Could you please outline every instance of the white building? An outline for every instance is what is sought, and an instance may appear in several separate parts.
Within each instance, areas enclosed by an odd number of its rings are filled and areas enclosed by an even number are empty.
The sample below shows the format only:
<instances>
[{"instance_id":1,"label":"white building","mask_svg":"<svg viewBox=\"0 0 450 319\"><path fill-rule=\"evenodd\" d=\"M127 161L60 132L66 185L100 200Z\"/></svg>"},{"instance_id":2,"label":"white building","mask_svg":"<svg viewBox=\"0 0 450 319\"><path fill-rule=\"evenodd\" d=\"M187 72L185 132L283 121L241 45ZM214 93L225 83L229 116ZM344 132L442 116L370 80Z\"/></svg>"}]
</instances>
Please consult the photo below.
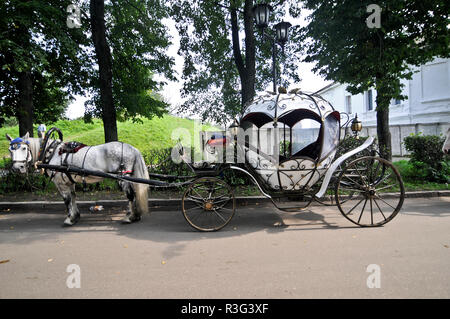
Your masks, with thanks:
<instances>
[{"instance_id":1,"label":"white building","mask_svg":"<svg viewBox=\"0 0 450 319\"><path fill-rule=\"evenodd\" d=\"M402 143L404 137L412 133L421 132L426 135L434 135L445 134L450 124L450 59L438 59L414 69L415 72L411 80L401 80L404 85L402 95L408 96L404 101L392 100L390 108L390 128L392 140L393 155L403 156L407 153ZM347 85L338 83L333 83L316 92L330 102L338 111L350 113L353 118L356 113L363 124L363 135L376 136L376 91L373 89L357 95L352 95L346 90Z\"/></svg>"}]
</instances>

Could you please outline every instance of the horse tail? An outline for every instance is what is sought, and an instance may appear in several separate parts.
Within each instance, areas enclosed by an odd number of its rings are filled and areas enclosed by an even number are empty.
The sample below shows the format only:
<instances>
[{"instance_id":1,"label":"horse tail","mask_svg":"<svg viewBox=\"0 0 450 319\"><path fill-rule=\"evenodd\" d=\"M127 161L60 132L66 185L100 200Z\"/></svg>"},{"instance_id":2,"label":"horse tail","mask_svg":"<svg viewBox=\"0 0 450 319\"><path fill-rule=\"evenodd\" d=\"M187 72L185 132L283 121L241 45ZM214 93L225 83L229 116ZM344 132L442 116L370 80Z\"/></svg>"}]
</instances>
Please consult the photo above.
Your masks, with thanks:
<instances>
[{"instance_id":1,"label":"horse tail","mask_svg":"<svg viewBox=\"0 0 450 319\"><path fill-rule=\"evenodd\" d=\"M148 185L140 183L133 183L133 187L135 192L135 200L137 212L141 215L148 212ZM147 179L148 181L149 177L147 168L144 161L143 157L138 150L137 153L133 169L132 177Z\"/></svg>"}]
</instances>

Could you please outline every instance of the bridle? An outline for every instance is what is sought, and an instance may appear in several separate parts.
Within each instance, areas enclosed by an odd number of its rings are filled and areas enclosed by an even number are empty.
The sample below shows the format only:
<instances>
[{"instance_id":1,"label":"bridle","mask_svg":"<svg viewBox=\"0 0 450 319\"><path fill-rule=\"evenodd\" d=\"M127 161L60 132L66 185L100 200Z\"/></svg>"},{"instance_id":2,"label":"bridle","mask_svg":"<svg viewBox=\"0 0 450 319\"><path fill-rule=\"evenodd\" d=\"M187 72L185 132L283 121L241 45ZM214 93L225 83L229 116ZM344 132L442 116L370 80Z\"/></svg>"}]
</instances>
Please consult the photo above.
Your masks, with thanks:
<instances>
[{"instance_id":1,"label":"bridle","mask_svg":"<svg viewBox=\"0 0 450 319\"><path fill-rule=\"evenodd\" d=\"M27 155L25 159L23 160L14 160L12 155L12 162L15 163L24 163L26 169L28 169L28 164L33 161L33 154L32 154L29 141L25 140L21 138L16 138L10 142L10 151L13 155L13 151L17 151L22 145L27 147Z\"/></svg>"},{"instance_id":2,"label":"bridle","mask_svg":"<svg viewBox=\"0 0 450 319\"><path fill-rule=\"evenodd\" d=\"M29 178L29 173L30 163L34 163L34 168L37 169L38 164L43 163L47 163L50 161L59 145L62 143L63 137L62 133L59 129L54 127L55 128L50 129L45 136L44 140L40 143L39 152L36 159L33 157L33 153L31 149L29 141L19 137L15 139L10 142L10 148L11 156L13 164L16 163L23 163L25 168L26 179L31 188L38 189L33 186ZM14 157L13 152L18 150L22 145L26 146L27 150L27 155L25 160L14 160L13 157ZM49 139L51 135L55 130L58 134L59 140L53 140L48 146ZM49 176L44 169L44 175ZM51 175L50 180L53 178L54 174Z\"/></svg>"}]
</instances>

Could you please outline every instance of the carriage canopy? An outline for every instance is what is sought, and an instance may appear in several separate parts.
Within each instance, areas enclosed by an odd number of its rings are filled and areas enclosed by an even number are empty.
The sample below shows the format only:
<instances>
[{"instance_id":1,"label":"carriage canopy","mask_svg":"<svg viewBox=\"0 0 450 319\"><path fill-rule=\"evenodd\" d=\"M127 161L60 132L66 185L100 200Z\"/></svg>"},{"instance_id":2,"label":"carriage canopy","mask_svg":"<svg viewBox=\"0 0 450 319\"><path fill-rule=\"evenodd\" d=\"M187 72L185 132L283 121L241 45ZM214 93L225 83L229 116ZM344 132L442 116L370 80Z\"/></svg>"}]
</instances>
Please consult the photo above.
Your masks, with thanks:
<instances>
[{"instance_id":1,"label":"carriage canopy","mask_svg":"<svg viewBox=\"0 0 450 319\"><path fill-rule=\"evenodd\" d=\"M286 144L283 143L280 151L280 155L286 158L300 156L307 156L316 161L322 160L329 156L336 148L338 144L340 136L340 114L333 107L330 103L318 95L298 91L292 93L275 95L270 93L259 94L255 98L245 109L240 120L240 124L244 129L254 126L258 131L262 128L271 128L275 127L279 129L281 138Z\"/></svg>"}]
</instances>

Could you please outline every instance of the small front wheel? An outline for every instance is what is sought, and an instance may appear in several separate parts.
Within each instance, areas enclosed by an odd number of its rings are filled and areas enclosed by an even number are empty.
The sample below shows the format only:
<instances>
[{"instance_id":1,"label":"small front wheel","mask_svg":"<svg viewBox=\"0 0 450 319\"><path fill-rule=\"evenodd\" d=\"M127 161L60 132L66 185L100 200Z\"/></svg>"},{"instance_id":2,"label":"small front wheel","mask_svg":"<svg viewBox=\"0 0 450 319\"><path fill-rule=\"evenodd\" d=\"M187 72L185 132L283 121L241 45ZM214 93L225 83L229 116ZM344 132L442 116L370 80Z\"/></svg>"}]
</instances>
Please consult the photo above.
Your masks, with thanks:
<instances>
[{"instance_id":1,"label":"small front wheel","mask_svg":"<svg viewBox=\"0 0 450 319\"><path fill-rule=\"evenodd\" d=\"M229 223L235 212L235 199L233 191L227 183L220 179L213 177L202 177L195 180L189 185L184 194L182 200L182 212L187 222L196 229L202 231L216 231L221 229Z\"/></svg>"},{"instance_id":2,"label":"small front wheel","mask_svg":"<svg viewBox=\"0 0 450 319\"><path fill-rule=\"evenodd\" d=\"M335 189L336 204L343 215L353 223L363 227L373 227L383 225L390 221L397 215L401 208L404 200L405 194L404 186L400 175L398 171L392 163L380 157L367 156L359 158L351 162L341 173L336 184Z\"/></svg>"}]
</instances>

